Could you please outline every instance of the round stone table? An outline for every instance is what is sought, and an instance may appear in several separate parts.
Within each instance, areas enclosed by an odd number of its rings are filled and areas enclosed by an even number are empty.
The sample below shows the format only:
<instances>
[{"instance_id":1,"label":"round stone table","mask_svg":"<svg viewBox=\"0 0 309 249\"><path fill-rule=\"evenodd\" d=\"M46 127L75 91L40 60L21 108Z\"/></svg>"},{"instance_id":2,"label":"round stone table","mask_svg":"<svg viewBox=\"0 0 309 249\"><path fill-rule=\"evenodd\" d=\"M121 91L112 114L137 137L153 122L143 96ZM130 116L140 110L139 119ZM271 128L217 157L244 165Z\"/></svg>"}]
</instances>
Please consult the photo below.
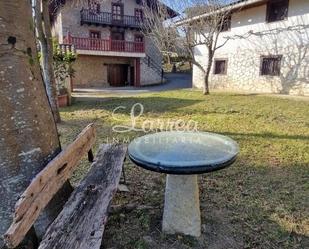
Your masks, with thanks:
<instances>
[{"instance_id":1,"label":"round stone table","mask_svg":"<svg viewBox=\"0 0 309 249\"><path fill-rule=\"evenodd\" d=\"M201 235L201 221L199 199L199 190L198 186L197 175L222 169L232 164L236 159L239 149L237 143L228 137L212 133L202 132L161 132L144 136L137 138L130 143L128 149L128 153L131 160L137 165L149 170L167 174L163 220L162 225L163 232L170 234L180 233L197 237Z\"/></svg>"}]
</instances>

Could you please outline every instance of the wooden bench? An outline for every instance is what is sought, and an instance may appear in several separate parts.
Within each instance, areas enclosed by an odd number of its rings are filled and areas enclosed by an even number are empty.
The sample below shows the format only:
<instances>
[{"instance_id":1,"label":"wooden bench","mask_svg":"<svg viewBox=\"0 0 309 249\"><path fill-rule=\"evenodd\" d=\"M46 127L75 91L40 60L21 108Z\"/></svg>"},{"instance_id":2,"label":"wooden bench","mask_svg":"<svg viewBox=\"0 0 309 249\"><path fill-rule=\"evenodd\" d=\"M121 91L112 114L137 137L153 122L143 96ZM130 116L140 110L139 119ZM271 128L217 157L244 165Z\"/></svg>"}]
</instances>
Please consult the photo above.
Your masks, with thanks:
<instances>
[{"instance_id":1,"label":"wooden bench","mask_svg":"<svg viewBox=\"0 0 309 249\"><path fill-rule=\"evenodd\" d=\"M108 207L114 194L117 190L127 149L126 145L119 145L103 144L100 148L89 172L72 193L69 199L57 217L47 230L40 244L39 249L57 249L61 248L70 249L99 249L101 245L104 230L108 215ZM91 124L83 130L72 144L71 144L55 158L36 176L17 202L15 207L15 211L13 221L10 227L4 236L5 242L8 248L14 248L19 245L38 217L41 212L56 193L69 178L84 154L89 152L94 144L96 136L95 127Z\"/></svg>"}]
</instances>

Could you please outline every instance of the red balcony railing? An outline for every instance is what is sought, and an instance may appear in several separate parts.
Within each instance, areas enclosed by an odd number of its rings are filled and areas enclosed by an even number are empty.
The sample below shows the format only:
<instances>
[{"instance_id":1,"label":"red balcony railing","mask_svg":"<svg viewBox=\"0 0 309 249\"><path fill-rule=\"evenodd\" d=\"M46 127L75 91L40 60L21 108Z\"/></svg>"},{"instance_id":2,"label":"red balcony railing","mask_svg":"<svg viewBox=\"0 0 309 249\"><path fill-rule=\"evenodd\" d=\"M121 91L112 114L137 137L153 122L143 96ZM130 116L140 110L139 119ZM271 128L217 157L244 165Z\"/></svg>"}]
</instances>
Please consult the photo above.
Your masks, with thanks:
<instances>
[{"instance_id":1,"label":"red balcony railing","mask_svg":"<svg viewBox=\"0 0 309 249\"><path fill-rule=\"evenodd\" d=\"M104 51L124 52L135 53L144 53L145 51L144 46L144 42L134 42L118 40L103 39L91 38L85 38L68 36L65 40L65 44L66 43L73 45L75 49L85 50Z\"/></svg>"}]
</instances>

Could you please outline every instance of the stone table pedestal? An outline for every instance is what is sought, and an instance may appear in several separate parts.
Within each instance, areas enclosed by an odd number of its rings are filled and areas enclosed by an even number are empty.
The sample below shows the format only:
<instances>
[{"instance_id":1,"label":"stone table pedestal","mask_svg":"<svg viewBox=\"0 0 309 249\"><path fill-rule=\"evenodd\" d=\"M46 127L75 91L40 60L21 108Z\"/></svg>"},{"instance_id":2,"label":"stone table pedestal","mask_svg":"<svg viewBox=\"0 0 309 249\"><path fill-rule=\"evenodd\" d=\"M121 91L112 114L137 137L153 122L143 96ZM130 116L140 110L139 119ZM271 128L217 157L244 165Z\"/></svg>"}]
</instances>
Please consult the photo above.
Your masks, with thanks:
<instances>
[{"instance_id":1,"label":"stone table pedestal","mask_svg":"<svg viewBox=\"0 0 309 249\"><path fill-rule=\"evenodd\" d=\"M197 175L167 175L165 195L165 202L164 207L163 222L162 226L163 232L170 234L178 233L198 237L201 235L201 220L199 198L199 190L198 186Z\"/></svg>"},{"instance_id":2,"label":"stone table pedestal","mask_svg":"<svg viewBox=\"0 0 309 249\"><path fill-rule=\"evenodd\" d=\"M163 232L170 234L178 233L198 237L201 235L201 221L199 199L199 191L197 177L198 174L207 173L225 168L231 165L235 161L239 151L237 143L228 137L213 133L201 132L188 132L172 131L170 132L162 132L146 135L135 139L129 144L128 151L129 157L135 164L148 170L168 174L166 184L164 212L162 226Z\"/></svg>"}]
</instances>

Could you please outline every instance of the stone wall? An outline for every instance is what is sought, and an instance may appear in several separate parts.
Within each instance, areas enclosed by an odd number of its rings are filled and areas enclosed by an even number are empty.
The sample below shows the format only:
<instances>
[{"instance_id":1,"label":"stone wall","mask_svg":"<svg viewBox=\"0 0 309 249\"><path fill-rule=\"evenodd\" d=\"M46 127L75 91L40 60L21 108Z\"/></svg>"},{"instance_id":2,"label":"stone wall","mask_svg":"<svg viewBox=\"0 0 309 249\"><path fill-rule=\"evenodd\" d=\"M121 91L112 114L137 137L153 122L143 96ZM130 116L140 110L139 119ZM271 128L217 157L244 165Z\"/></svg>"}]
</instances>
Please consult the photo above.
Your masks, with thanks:
<instances>
[{"instance_id":1,"label":"stone wall","mask_svg":"<svg viewBox=\"0 0 309 249\"><path fill-rule=\"evenodd\" d=\"M129 58L120 58L122 57L117 58L98 56L79 55L76 61L74 62L73 66L75 73L73 80L74 84L74 87L109 87L108 76L108 64L127 64L133 66L133 59Z\"/></svg>"},{"instance_id":2,"label":"stone wall","mask_svg":"<svg viewBox=\"0 0 309 249\"><path fill-rule=\"evenodd\" d=\"M74 84L75 87L109 87L108 76L108 64L126 64L132 66L134 65L134 58L114 57L108 57L88 55L78 55L78 59L74 62L73 67L75 71ZM140 63L141 63L140 71L141 75L141 86L157 84L161 84L161 75L156 71L150 67L141 59Z\"/></svg>"},{"instance_id":3,"label":"stone wall","mask_svg":"<svg viewBox=\"0 0 309 249\"><path fill-rule=\"evenodd\" d=\"M142 58L141 61L141 85L149 85L158 84L162 83L161 78L161 73L154 69L148 66L147 61L146 59L145 62ZM163 59L162 54L158 48L155 45L149 38L145 37L145 51L146 55L150 57L157 65L162 65L162 61Z\"/></svg>"},{"instance_id":4,"label":"stone wall","mask_svg":"<svg viewBox=\"0 0 309 249\"><path fill-rule=\"evenodd\" d=\"M80 3L73 3L67 2L67 4L61 8L58 14L55 22L52 29L55 36L59 37L59 42L62 43L62 37L67 36L68 32L73 36L88 38L89 36L89 31L100 31L102 39L109 39L110 35L110 28L93 25L80 25L80 10L83 8L88 8L87 1ZM128 0L124 1L119 1L124 3L124 15L135 16L135 8L142 8L133 0ZM115 0L109 0L105 1L101 1L101 11L107 12L111 13L111 2L120 2ZM140 34L140 31L134 31L129 29L125 29L125 41L134 41L135 34Z\"/></svg>"},{"instance_id":5,"label":"stone wall","mask_svg":"<svg viewBox=\"0 0 309 249\"><path fill-rule=\"evenodd\" d=\"M145 38L145 53L150 57L151 57L153 61L155 61L156 64L161 65L162 63L163 58L162 54L158 48L156 47L154 43L150 38L146 37Z\"/></svg>"},{"instance_id":6,"label":"stone wall","mask_svg":"<svg viewBox=\"0 0 309 249\"><path fill-rule=\"evenodd\" d=\"M69 4L68 4L63 7L61 11L62 21L62 32L63 36L65 36L70 32L72 36L87 38L89 37L89 32L92 31L99 31L101 35L101 39L109 39L111 34L110 29L109 27L104 27L92 25L80 25L80 13L81 7L79 6L73 6ZM135 34L139 34L141 32L126 29L125 32L125 40L130 41L134 41L134 36ZM106 11L110 12L110 6L107 11L105 8L104 11ZM104 3L104 7L106 5L105 1ZM100 8L103 10L103 7ZM87 6L83 7L87 8ZM134 15L134 13L130 15Z\"/></svg>"},{"instance_id":7,"label":"stone wall","mask_svg":"<svg viewBox=\"0 0 309 249\"><path fill-rule=\"evenodd\" d=\"M91 87L102 86L108 86L107 66L103 64L122 63L133 65L133 58L129 60L116 53L108 58L106 53L105 56L86 55L83 51L83 54L79 54L74 66L75 71L76 70L74 82L75 86L87 86ZM59 43L63 43L63 38L70 32L71 36L89 38L90 31L99 31L101 35L101 39L109 39L111 34L111 28L92 25L80 25L80 10L83 8L88 8L87 1L79 2L78 4L68 1L66 5L62 7L57 16L52 29L53 36L58 37ZM149 67L141 57L141 85L147 85L161 83L161 74ZM151 57L159 66L162 62L162 55L161 53L151 40L145 37L145 53ZM141 6L137 4L135 0L122 1L124 4L124 14L134 16L135 12L135 8L141 8ZM124 29L125 41L134 41L135 35L142 33L140 31L128 29ZM105 1L101 1L101 11L107 12L111 12L111 2L120 2L117 0L109 0ZM95 53L99 55L99 51L91 51L92 54Z\"/></svg>"},{"instance_id":8,"label":"stone wall","mask_svg":"<svg viewBox=\"0 0 309 249\"><path fill-rule=\"evenodd\" d=\"M302 0L290 0L289 11L289 16L287 20L271 23L265 23L266 7L265 5L245 10L233 15L232 20L231 30L220 34L219 44L229 37L230 40L223 47L216 51L215 58L223 58L228 59L227 71L227 75L214 75L212 67L210 77L210 89L222 89L236 91L243 91L263 93L277 93L303 95L309 95L309 2ZM261 56L268 56L270 55L282 55L281 68L280 76L264 76L260 74ZM193 66L193 85L202 89L204 80L204 74L197 66ZM206 69L207 57L207 51L205 46L200 46L196 48L195 53L197 59Z\"/></svg>"},{"instance_id":9,"label":"stone wall","mask_svg":"<svg viewBox=\"0 0 309 249\"><path fill-rule=\"evenodd\" d=\"M227 74L219 75L214 74L214 64L211 69L210 78L210 88L214 89L255 92L260 93L276 93L300 95L309 95L309 56L306 56L308 50L307 46L300 47L292 46L290 47L281 48L278 52L268 53L268 51L255 51L242 49L228 54L217 52L214 58L228 58ZM281 68L280 76L265 76L260 74L261 55L267 55L270 54L278 54L282 55ZM196 66L193 67L193 79L194 87L202 88L204 83L204 73Z\"/></svg>"},{"instance_id":10,"label":"stone wall","mask_svg":"<svg viewBox=\"0 0 309 249\"><path fill-rule=\"evenodd\" d=\"M161 74L160 74L156 71L150 67L148 67L148 65L141 60L141 86L152 85L156 84L160 84L162 83L161 78Z\"/></svg>"}]
</instances>

